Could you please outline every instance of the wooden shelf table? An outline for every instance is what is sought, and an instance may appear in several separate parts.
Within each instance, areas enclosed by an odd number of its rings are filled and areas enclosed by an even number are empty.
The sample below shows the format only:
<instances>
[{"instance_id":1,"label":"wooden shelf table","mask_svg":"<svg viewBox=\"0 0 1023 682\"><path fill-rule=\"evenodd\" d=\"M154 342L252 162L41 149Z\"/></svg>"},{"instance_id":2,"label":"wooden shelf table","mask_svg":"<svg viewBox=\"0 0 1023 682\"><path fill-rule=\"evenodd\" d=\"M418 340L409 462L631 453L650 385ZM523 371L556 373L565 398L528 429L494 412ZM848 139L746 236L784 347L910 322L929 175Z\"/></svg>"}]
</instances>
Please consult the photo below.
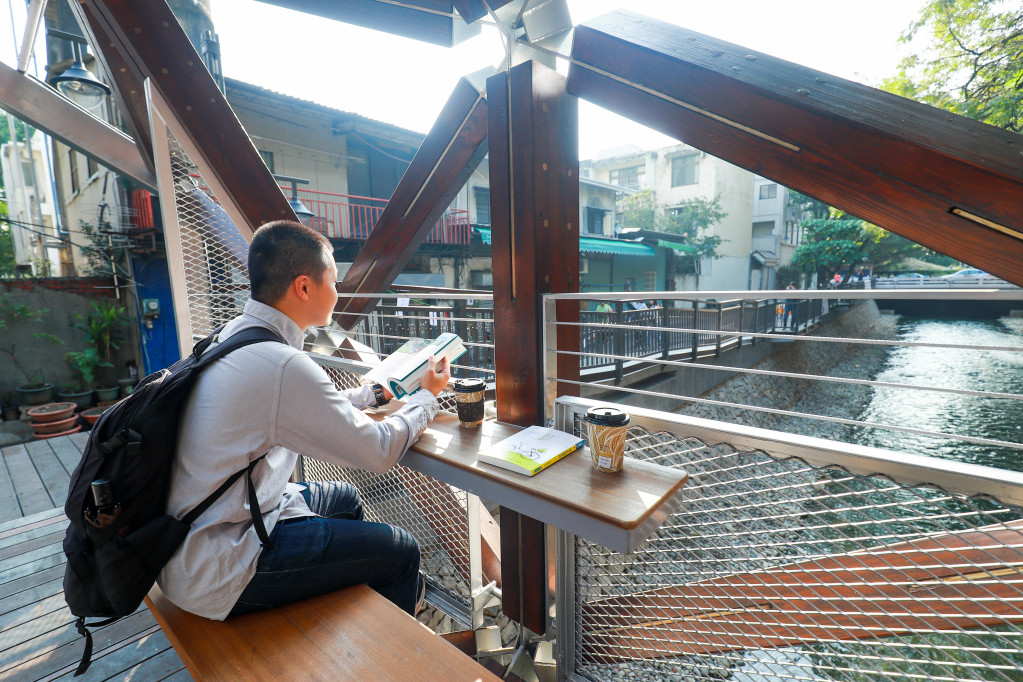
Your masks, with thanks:
<instances>
[{"instance_id":1,"label":"wooden shelf table","mask_svg":"<svg viewBox=\"0 0 1023 682\"><path fill-rule=\"evenodd\" d=\"M516 426L486 420L478 429L461 428L456 416L441 412L400 462L407 467L518 512L621 553L632 553L681 504L683 487L689 476L683 471L625 457L623 471L616 474L601 473L592 468L589 451L584 447L532 477L477 462L477 454L494 443L521 429ZM391 405L368 413L381 419L399 407L392 401Z\"/></svg>"}]
</instances>

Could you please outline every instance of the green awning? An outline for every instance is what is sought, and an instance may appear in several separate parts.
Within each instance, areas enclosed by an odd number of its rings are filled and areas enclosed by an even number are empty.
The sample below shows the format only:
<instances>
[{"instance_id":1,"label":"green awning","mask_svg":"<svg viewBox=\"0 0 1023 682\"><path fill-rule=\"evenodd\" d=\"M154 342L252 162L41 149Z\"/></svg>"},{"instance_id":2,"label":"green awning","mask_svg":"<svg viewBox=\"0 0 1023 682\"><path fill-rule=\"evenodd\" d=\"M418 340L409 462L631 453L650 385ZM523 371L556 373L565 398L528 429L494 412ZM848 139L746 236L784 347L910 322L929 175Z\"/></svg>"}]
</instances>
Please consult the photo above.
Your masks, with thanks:
<instances>
[{"instance_id":1,"label":"green awning","mask_svg":"<svg viewBox=\"0 0 1023 682\"><path fill-rule=\"evenodd\" d=\"M657 245L663 248L669 248L681 252L689 254L695 253L695 249L691 246L675 242L661 240L657 240Z\"/></svg>"},{"instance_id":2,"label":"green awning","mask_svg":"<svg viewBox=\"0 0 1023 682\"><path fill-rule=\"evenodd\" d=\"M598 253L644 257L655 257L655 251L653 247L643 244L619 240L580 237L579 251L583 253Z\"/></svg>"},{"instance_id":3,"label":"green awning","mask_svg":"<svg viewBox=\"0 0 1023 682\"><path fill-rule=\"evenodd\" d=\"M580 237L579 249L580 253L596 253L645 257L655 257L655 251L653 247L644 244L612 239L604 239L588 237ZM477 227L473 228L480 236L484 244L491 244L492 240L491 230ZM671 248L692 249L685 246L671 244ZM666 242L658 245L667 246L671 243Z\"/></svg>"}]
</instances>

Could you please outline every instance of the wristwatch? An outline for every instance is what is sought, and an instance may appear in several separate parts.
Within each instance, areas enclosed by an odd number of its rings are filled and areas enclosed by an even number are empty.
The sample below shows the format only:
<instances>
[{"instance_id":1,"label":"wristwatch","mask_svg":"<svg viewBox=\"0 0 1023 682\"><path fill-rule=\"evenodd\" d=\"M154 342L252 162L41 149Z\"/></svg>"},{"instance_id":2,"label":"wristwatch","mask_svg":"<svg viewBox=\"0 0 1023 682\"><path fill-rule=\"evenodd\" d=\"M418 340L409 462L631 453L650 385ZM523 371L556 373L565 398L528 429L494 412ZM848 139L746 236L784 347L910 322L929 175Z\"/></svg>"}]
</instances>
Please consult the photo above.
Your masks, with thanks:
<instances>
[{"instance_id":1,"label":"wristwatch","mask_svg":"<svg viewBox=\"0 0 1023 682\"><path fill-rule=\"evenodd\" d=\"M389 403L390 399L386 398L383 386L378 383L373 383L372 388L376 401L376 406L379 407L383 406Z\"/></svg>"}]
</instances>

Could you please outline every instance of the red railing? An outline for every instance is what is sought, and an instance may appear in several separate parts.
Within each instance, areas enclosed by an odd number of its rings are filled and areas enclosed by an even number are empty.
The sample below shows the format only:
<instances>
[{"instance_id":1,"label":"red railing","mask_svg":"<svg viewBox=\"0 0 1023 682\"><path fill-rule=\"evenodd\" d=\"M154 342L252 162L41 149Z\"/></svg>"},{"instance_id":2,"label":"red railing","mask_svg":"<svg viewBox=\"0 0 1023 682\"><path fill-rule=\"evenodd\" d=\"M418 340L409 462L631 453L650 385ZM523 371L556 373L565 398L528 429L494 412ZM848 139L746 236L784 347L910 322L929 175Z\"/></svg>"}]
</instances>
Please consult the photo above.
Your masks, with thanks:
<instances>
[{"instance_id":1,"label":"red railing","mask_svg":"<svg viewBox=\"0 0 1023 682\"><path fill-rule=\"evenodd\" d=\"M388 200L378 198L336 194L299 188L297 192L299 200L314 214L312 226L329 238L366 239L379 219ZM426 243L464 245L469 244L470 230L468 210L463 209L448 209L425 238ZM285 194L290 196L291 187L281 187Z\"/></svg>"}]
</instances>

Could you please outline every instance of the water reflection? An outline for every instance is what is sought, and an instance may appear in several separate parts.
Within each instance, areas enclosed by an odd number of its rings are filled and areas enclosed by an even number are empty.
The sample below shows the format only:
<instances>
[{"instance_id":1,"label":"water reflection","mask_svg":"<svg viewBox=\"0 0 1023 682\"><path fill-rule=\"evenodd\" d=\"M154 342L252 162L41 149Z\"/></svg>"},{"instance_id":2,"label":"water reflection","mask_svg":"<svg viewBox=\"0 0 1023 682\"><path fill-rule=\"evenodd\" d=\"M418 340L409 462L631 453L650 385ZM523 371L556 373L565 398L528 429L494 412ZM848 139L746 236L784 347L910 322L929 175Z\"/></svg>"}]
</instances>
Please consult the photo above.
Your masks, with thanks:
<instances>
[{"instance_id":1,"label":"water reflection","mask_svg":"<svg viewBox=\"0 0 1023 682\"><path fill-rule=\"evenodd\" d=\"M1023 401L878 387L862 416L866 421L1001 440L1017 443L1023 442ZM877 377L880 381L1009 393L1023 394L1023 352L1010 351L966 350L917 347L892 348L885 366ZM1023 450L974 444L877 429L859 429L854 442L898 451L944 458L1019 471L1023 471ZM944 320L903 318L898 326L899 340L929 343L951 343L1018 348L1023 351L1023 320Z\"/></svg>"}]
</instances>

